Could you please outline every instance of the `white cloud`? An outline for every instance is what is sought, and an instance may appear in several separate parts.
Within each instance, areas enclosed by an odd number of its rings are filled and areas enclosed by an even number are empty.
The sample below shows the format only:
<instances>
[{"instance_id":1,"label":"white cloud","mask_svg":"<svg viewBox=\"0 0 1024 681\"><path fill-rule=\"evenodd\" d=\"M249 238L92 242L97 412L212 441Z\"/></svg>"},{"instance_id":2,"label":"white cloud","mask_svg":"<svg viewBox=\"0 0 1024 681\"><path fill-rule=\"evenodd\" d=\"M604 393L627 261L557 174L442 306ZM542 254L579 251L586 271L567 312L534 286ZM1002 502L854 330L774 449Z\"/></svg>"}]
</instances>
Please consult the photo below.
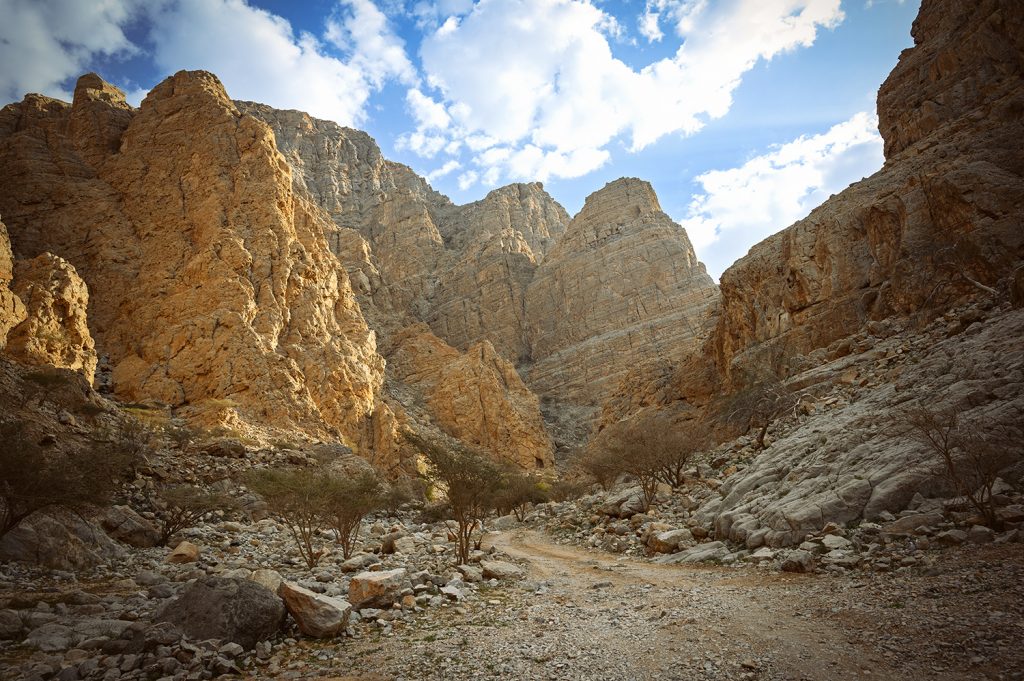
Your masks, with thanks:
<instances>
[{"instance_id":1,"label":"white cloud","mask_svg":"<svg viewBox=\"0 0 1024 681\"><path fill-rule=\"evenodd\" d=\"M500 166L502 175L514 178L574 177L590 172L608 161L610 144L622 135L634 152L671 133L693 134L709 119L724 116L732 105L732 93L756 62L813 43L819 28L835 26L843 17L838 0L727 0L713 5L704 0L648 0L641 26L649 41L665 36L660 26L670 26L682 40L676 54L635 70L614 56L608 38L619 24L588 0L482 0L464 17L449 17L436 31L424 38L421 49L422 65L428 84L439 91L452 124L446 129L449 139L465 139L483 171ZM512 151L500 158L484 155L493 146Z\"/></svg>"},{"instance_id":2,"label":"white cloud","mask_svg":"<svg viewBox=\"0 0 1024 681\"><path fill-rule=\"evenodd\" d=\"M347 53L344 60L332 56L318 38L308 33L295 34L286 19L249 5L242 0L176 0L152 14L153 60L162 71L173 72L182 69L206 69L218 75L232 98L258 101L280 108L297 109L350 126L364 121L367 99L390 78L411 83L416 75L400 41L394 34L384 17L369 0L350 0L340 4L342 12L327 23L325 38Z\"/></svg>"},{"instance_id":3,"label":"white cloud","mask_svg":"<svg viewBox=\"0 0 1024 681\"><path fill-rule=\"evenodd\" d=\"M460 190L464 191L476 184L479 176L479 174L475 171L470 170L459 175L457 182Z\"/></svg>"},{"instance_id":4,"label":"white cloud","mask_svg":"<svg viewBox=\"0 0 1024 681\"><path fill-rule=\"evenodd\" d=\"M450 125L451 120L443 104L439 103L423 94L420 90L416 88L408 90L406 100L420 129L445 129Z\"/></svg>"},{"instance_id":5,"label":"white cloud","mask_svg":"<svg viewBox=\"0 0 1024 681\"><path fill-rule=\"evenodd\" d=\"M453 159L447 162L439 168L429 172L425 176L429 182L433 182L452 173L460 168L461 168L461 163Z\"/></svg>"},{"instance_id":6,"label":"white cloud","mask_svg":"<svg viewBox=\"0 0 1024 681\"><path fill-rule=\"evenodd\" d=\"M126 36L123 28L139 10L142 0L109 0L99 3L76 0L0 0L0 96L4 102L19 100L29 91L69 100L71 93L64 86L65 81L83 74L96 57L128 56L138 51Z\"/></svg>"},{"instance_id":7,"label":"white cloud","mask_svg":"<svg viewBox=\"0 0 1024 681\"><path fill-rule=\"evenodd\" d=\"M391 29L386 16L369 0L348 0L341 5L348 5L348 11L343 11L342 16L334 16L327 22L325 36L334 45L351 55L351 64L359 69L374 86L379 88L385 80L393 77L403 82L412 83L416 78L415 69L406 55L403 43Z\"/></svg>"},{"instance_id":8,"label":"white cloud","mask_svg":"<svg viewBox=\"0 0 1024 681\"><path fill-rule=\"evenodd\" d=\"M638 29L642 36L646 38L649 42L656 42L661 40L664 36L659 24L660 17L660 13L647 9L640 17L638 24Z\"/></svg>"},{"instance_id":9,"label":"white cloud","mask_svg":"<svg viewBox=\"0 0 1024 681\"><path fill-rule=\"evenodd\" d=\"M709 273L716 277L757 242L802 218L831 195L880 168L883 162L882 141L877 131L877 116L862 112L818 135L799 138L749 160L740 167L707 172L696 178L704 192L692 198L686 217L679 221L686 229L700 258L708 267Z\"/></svg>"}]
</instances>

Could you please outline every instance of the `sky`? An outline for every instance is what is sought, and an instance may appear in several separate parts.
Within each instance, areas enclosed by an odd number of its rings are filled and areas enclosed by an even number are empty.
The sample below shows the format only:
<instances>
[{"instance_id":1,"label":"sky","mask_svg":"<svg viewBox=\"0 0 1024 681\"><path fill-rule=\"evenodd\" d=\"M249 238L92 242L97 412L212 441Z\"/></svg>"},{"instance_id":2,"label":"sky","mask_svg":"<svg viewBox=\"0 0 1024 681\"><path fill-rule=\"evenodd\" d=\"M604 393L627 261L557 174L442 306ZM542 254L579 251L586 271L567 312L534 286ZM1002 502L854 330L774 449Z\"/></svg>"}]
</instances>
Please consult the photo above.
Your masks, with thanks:
<instances>
[{"instance_id":1,"label":"sky","mask_svg":"<svg viewBox=\"0 0 1024 681\"><path fill-rule=\"evenodd\" d=\"M136 107L151 87L180 69L205 69L218 74L231 97L299 110L371 133L389 159L407 163L458 204L472 201L509 182L537 181L573 215L580 210L587 195L620 176L637 176L652 182L665 212L684 227L714 278L758 241L802 218L831 195L882 167L883 158L875 111L875 92L907 46L918 0L304 0L0 0L0 104L17 101L30 91L70 100L76 77L92 70L123 89Z\"/></svg>"}]
</instances>

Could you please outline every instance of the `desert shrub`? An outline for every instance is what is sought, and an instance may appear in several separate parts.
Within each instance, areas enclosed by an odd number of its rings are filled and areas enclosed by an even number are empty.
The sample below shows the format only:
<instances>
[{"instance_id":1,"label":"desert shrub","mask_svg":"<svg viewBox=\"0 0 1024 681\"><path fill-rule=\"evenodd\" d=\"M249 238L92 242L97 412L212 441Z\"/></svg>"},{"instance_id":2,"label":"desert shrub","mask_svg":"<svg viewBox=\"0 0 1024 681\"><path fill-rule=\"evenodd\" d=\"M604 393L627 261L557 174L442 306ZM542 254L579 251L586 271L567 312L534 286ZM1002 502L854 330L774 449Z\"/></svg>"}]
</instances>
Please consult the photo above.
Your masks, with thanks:
<instances>
[{"instance_id":1,"label":"desert shrub","mask_svg":"<svg viewBox=\"0 0 1024 681\"><path fill-rule=\"evenodd\" d=\"M786 384L773 373L764 371L757 373L748 372L740 382L745 386L728 397L721 410L724 421L745 433L752 429L756 429L755 444L758 449L764 449L767 431L776 420L795 408L799 398Z\"/></svg>"},{"instance_id":2,"label":"desert shrub","mask_svg":"<svg viewBox=\"0 0 1024 681\"><path fill-rule=\"evenodd\" d=\"M160 545L166 546L174 535L181 531L195 526L208 514L217 510L226 511L236 510L238 506L236 500L223 492L207 491L191 485L177 484L164 486L158 490L156 503L159 509L157 515L160 527Z\"/></svg>"},{"instance_id":3,"label":"desert shrub","mask_svg":"<svg viewBox=\"0 0 1024 681\"><path fill-rule=\"evenodd\" d=\"M456 536L458 565L468 562L473 534L481 524L483 519L494 507L502 476L498 465L483 455L460 444L428 440L408 430L404 437L425 457L431 478L443 487L451 515L458 527L452 531Z\"/></svg>"},{"instance_id":4,"label":"desert shrub","mask_svg":"<svg viewBox=\"0 0 1024 681\"><path fill-rule=\"evenodd\" d=\"M937 461L936 473L946 480L957 496L965 497L981 516L985 525L1000 530L1002 524L996 512L993 488L1002 470L1019 460L1024 452L1024 432L1020 424L1000 422L985 418L966 421L960 412L951 408L941 409L918 407L905 410L899 417L911 436L926 447Z\"/></svg>"},{"instance_id":5,"label":"desert shrub","mask_svg":"<svg viewBox=\"0 0 1024 681\"><path fill-rule=\"evenodd\" d=\"M72 508L108 502L121 481L131 475L138 455L134 449L116 441L93 440L68 452L53 448L41 447L21 422L0 423L0 537L7 533L36 511L52 506Z\"/></svg>"},{"instance_id":6,"label":"desert shrub","mask_svg":"<svg viewBox=\"0 0 1024 681\"><path fill-rule=\"evenodd\" d=\"M332 507L336 488L335 481L321 470L309 469L263 469L251 471L245 476L245 483L254 492L261 496L266 503L269 511L281 519L291 534L303 559L311 570L316 566L325 552L317 546L316 536L324 529L330 526L332 521Z\"/></svg>"},{"instance_id":7,"label":"desert shrub","mask_svg":"<svg viewBox=\"0 0 1024 681\"><path fill-rule=\"evenodd\" d=\"M328 476L331 482L330 521L337 534L337 541L341 544L344 558L348 559L352 554L357 541L362 521L366 515L383 507L386 499L386 487L373 471L364 471L351 477L345 477L336 474Z\"/></svg>"},{"instance_id":8,"label":"desert shrub","mask_svg":"<svg viewBox=\"0 0 1024 681\"><path fill-rule=\"evenodd\" d=\"M588 490L588 485L583 481L576 479L558 479L546 484L546 492L549 500L555 502L563 502L573 500L584 496Z\"/></svg>"},{"instance_id":9,"label":"desert shrub","mask_svg":"<svg viewBox=\"0 0 1024 681\"><path fill-rule=\"evenodd\" d=\"M529 505L542 503L548 500L548 495L546 490L538 479L522 472L513 470L505 473L495 496L495 508L502 514L513 513L519 522L523 522Z\"/></svg>"},{"instance_id":10,"label":"desert shrub","mask_svg":"<svg viewBox=\"0 0 1024 681\"><path fill-rule=\"evenodd\" d=\"M588 448L580 454L577 462L580 469L588 475L605 490L610 489L617 479L623 472L623 466L618 452L609 448L593 446Z\"/></svg>"},{"instance_id":11,"label":"desert shrub","mask_svg":"<svg viewBox=\"0 0 1024 681\"><path fill-rule=\"evenodd\" d=\"M423 485L421 480L404 477L392 482L385 493L382 508L390 514L394 514L404 506L421 501L424 497Z\"/></svg>"}]
</instances>

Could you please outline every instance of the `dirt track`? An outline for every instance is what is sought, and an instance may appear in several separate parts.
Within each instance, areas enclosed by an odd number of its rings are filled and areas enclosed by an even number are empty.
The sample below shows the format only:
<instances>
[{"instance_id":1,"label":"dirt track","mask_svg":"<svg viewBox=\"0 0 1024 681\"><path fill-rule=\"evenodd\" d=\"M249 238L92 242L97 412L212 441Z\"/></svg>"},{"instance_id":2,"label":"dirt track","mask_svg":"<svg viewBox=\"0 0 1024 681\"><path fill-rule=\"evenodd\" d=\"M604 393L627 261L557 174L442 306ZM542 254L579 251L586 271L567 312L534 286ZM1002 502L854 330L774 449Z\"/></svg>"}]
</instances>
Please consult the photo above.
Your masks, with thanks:
<instances>
[{"instance_id":1,"label":"dirt track","mask_svg":"<svg viewBox=\"0 0 1024 681\"><path fill-rule=\"evenodd\" d=\"M490 591L460 614L445 608L429 612L415 630L353 642L346 647L354 655L352 672L390 679L516 678L521 679L769 679L815 680L874 679L965 679L962 673L947 673L884 656L860 632L845 627L843 616L820 617L823 596L827 603L831 578L713 567L665 566L554 544L545 535L530 530L490 535L488 543L529 564L530 575L521 588L503 587Z\"/></svg>"}]
</instances>

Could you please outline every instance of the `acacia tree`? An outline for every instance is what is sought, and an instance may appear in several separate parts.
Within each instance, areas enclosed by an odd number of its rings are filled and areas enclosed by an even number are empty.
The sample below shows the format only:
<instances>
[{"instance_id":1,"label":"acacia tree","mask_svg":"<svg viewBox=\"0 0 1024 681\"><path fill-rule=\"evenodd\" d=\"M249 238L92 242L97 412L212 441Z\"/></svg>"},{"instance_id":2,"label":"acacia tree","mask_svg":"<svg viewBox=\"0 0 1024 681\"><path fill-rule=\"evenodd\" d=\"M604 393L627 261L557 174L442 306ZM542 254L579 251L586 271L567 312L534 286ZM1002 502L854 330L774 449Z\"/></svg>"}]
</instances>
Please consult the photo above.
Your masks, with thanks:
<instances>
[{"instance_id":1,"label":"acacia tree","mask_svg":"<svg viewBox=\"0 0 1024 681\"><path fill-rule=\"evenodd\" d=\"M619 476L624 472L621 461L621 455L612 448L602 447L591 447L582 454L578 461L580 468L591 477L605 490L609 490Z\"/></svg>"},{"instance_id":2,"label":"acacia tree","mask_svg":"<svg viewBox=\"0 0 1024 681\"><path fill-rule=\"evenodd\" d=\"M344 559L350 558L357 542L362 522L366 515L382 508L390 501L389 495L385 494L385 486L373 471L365 470L351 477L332 476L333 484L331 489L330 512L330 521L336 532L338 542L342 548Z\"/></svg>"},{"instance_id":3,"label":"acacia tree","mask_svg":"<svg viewBox=\"0 0 1024 681\"><path fill-rule=\"evenodd\" d=\"M548 496L542 487L539 480L520 471L510 470L504 475L501 486L496 495L495 504L498 512L502 514L513 513L519 522L523 522L530 504L542 503L548 500Z\"/></svg>"},{"instance_id":4,"label":"acacia tree","mask_svg":"<svg viewBox=\"0 0 1024 681\"><path fill-rule=\"evenodd\" d=\"M21 422L0 423L0 538L35 512L53 506L72 508L107 503L122 480L129 478L134 469L139 453L132 444L119 441L116 429L112 440L91 440L68 451L39 445Z\"/></svg>"},{"instance_id":5,"label":"acacia tree","mask_svg":"<svg viewBox=\"0 0 1024 681\"><path fill-rule=\"evenodd\" d=\"M796 406L799 397L777 376L769 372L754 374L749 372L743 379L744 387L729 397L723 411L726 421L746 432L756 428L755 444L758 450L764 449L767 431L774 422Z\"/></svg>"},{"instance_id":6,"label":"acacia tree","mask_svg":"<svg viewBox=\"0 0 1024 681\"><path fill-rule=\"evenodd\" d=\"M957 496L965 497L981 516L985 525L994 529L1001 529L1002 523L996 511L993 488L1002 470L1020 458L1024 449L1024 432L1019 425L996 422L988 419L976 419L966 423L955 409L939 409L918 407L904 411L903 418L912 436L929 450L939 460L937 473L947 481Z\"/></svg>"},{"instance_id":7,"label":"acacia tree","mask_svg":"<svg viewBox=\"0 0 1024 681\"><path fill-rule=\"evenodd\" d=\"M249 472L245 479L248 487L262 497L267 504L269 510L283 521L291 534L303 559L311 571L326 552L317 546L316 535L331 524L332 510L336 492L336 480L319 469L263 469Z\"/></svg>"},{"instance_id":8,"label":"acacia tree","mask_svg":"<svg viewBox=\"0 0 1024 681\"><path fill-rule=\"evenodd\" d=\"M206 514L219 510L228 511L238 508L238 504L232 497L220 492L206 491L193 485L176 484L163 486L157 493L156 504L159 508L157 515L160 526L160 546L167 546L171 538L180 531L196 526Z\"/></svg>"},{"instance_id":9,"label":"acacia tree","mask_svg":"<svg viewBox=\"0 0 1024 681\"><path fill-rule=\"evenodd\" d=\"M499 466L481 454L458 443L445 443L435 440L429 440L408 430L404 436L425 458L431 477L442 487L447 499L448 508L457 526L452 532L456 535L458 564L468 563L474 533L488 513L495 508L496 498L501 486L502 476Z\"/></svg>"}]
</instances>

